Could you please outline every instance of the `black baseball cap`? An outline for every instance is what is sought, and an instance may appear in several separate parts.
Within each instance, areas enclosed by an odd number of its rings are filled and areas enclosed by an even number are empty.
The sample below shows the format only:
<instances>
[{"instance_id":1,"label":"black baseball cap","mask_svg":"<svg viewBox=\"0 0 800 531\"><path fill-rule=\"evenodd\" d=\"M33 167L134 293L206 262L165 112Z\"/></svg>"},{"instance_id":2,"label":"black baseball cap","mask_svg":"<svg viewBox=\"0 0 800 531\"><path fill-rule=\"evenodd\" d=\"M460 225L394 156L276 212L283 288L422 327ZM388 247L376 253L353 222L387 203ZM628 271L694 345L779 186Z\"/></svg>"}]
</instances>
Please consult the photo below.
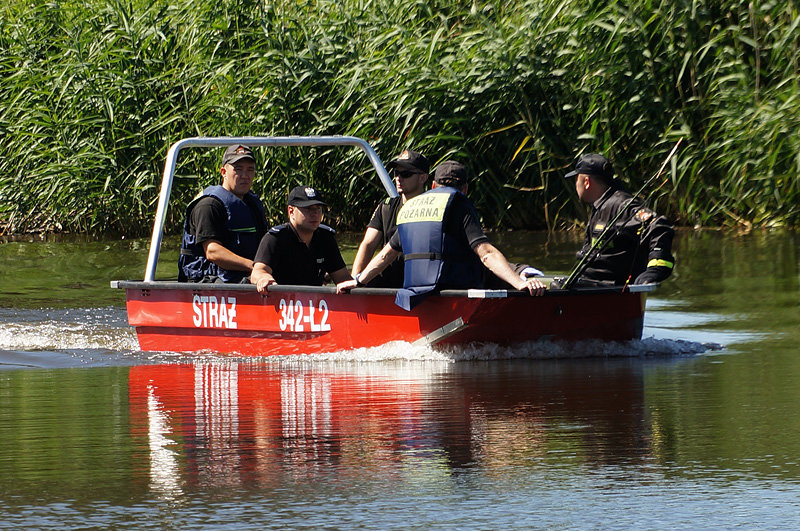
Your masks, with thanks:
<instances>
[{"instance_id":1,"label":"black baseball cap","mask_svg":"<svg viewBox=\"0 0 800 531\"><path fill-rule=\"evenodd\" d=\"M612 164L607 158L599 154L589 153L581 156L575 164L575 170L566 174L565 178L569 179L579 174L585 174L597 176L609 182L613 180L614 170Z\"/></svg>"},{"instance_id":2,"label":"black baseball cap","mask_svg":"<svg viewBox=\"0 0 800 531\"><path fill-rule=\"evenodd\" d=\"M231 164L243 159L248 158L256 162L255 158L252 151L248 146L238 144L229 146L226 150L223 157L222 165Z\"/></svg>"},{"instance_id":3,"label":"black baseball cap","mask_svg":"<svg viewBox=\"0 0 800 531\"><path fill-rule=\"evenodd\" d=\"M430 167L428 159L419 152L411 150L404 150L398 157L391 161L386 166L387 169L391 169L395 167L401 167L411 169L423 173L429 173Z\"/></svg>"},{"instance_id":4,"label":"black baseball cap","mask_svg":"<svg viewBox=\"0 0 800 531\"><path fill-rule=\"evenodd\" d=\"M288 205L300 207L306 207L316 205L329 206L322 200L322 196L317 189L310 187L301 185L293 188L288 195Z\"/></svg>"},{"instance_id":5,"label":"black baseball cap","mask_svg":"<svg viewBox=\"0 0 800 531\"><path fill-rule=\"evenodd\" d=\"M449 186L460 187L464 185L468 182L468 176L466 167L462 164L453 160L449 160L442 163L436 168L434 176L434 181L438 184Z\"/></svg>"}]
</instances>

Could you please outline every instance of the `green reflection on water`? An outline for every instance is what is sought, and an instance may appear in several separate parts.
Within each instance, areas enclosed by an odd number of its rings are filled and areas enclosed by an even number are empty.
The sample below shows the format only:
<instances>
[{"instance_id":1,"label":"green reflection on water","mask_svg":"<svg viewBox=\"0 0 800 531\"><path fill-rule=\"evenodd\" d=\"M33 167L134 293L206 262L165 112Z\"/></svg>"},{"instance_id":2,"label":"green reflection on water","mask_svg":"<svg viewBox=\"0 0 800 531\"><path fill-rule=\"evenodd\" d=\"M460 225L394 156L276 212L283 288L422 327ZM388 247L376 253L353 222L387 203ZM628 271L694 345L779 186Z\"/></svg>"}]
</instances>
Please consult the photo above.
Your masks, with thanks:
<instances>
[{"instance_id":1,"label":"green reflection on water","mask_svg":"<svg viewBox=\"0 0 800 531\"><path fill-rule=\"evenodd\" d=\"M663 367L650 371L646 378L648 422L652 430L653 450L658 462L674 474L706 476L710 472L718 471L731 478L753 475L800 479L800 437L800 414L797 409L800 398L800 354L796 335L785 343L771 341L737 349L732 352L688 361L678 367Z\"/></svg>"},{"instance_id":2,"label":"green reflection on water","mask_svg":"<svg viewBox=\"0 0 800 531\"><path fill-rule=\"evenodd\" d=\"M0 383L0 497L7 502L31 502L37 499L53 500L66 498L80 500L85 496L113 498L129 496L131 487L131 447L128 425L127 366L96 369L25 370L3 372Z\"/></svg>"},{"instance_id":3,"label":"green reflection on water","mask_svg":"<svg viewBox=\"0 0 800 531\"><path fill-rule=\"evenodd\" d=\"M11 242L0 244L0 266L5 273L0 278L0 307L15 308L58 308L116 306L124 305L124 291L109 289L110 280L142 279L148 255L149 240L88 240L84 237L76 236L53 241ZM177 278L177 239L165 239L156 278Z\"/></svg>"}]
</instances>

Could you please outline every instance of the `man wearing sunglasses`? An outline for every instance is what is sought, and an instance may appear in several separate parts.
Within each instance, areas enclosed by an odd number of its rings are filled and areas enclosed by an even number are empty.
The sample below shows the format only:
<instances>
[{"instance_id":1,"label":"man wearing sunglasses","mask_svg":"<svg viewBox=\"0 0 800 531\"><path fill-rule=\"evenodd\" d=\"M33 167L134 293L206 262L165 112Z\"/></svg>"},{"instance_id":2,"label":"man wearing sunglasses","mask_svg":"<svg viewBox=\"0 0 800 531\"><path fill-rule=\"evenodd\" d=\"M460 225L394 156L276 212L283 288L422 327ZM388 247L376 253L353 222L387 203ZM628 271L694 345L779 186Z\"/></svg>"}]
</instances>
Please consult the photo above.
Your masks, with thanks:
<instances>
[{"instance_id":1,"label":"man wearing sunglasses","mask_svg":"<svg viewBox=\"0 0 800 531\"><path fill-rule=\"evenodd\" d=\"M358 274L364 269L376 251L386 245L397 230L396 220L398 211L406 201L419 195L425 191L425 185L429 177L429 160L419 152L405 149L397 158L389 162L386 167L392 174L399 196L395 198L387 198L376 209L368 225L363 239L358 249L353 265L353 275ZM372 287L400 288L403 284L404 263L401 255L379 275L367 284Z\"/></svg>"}]
</instances>

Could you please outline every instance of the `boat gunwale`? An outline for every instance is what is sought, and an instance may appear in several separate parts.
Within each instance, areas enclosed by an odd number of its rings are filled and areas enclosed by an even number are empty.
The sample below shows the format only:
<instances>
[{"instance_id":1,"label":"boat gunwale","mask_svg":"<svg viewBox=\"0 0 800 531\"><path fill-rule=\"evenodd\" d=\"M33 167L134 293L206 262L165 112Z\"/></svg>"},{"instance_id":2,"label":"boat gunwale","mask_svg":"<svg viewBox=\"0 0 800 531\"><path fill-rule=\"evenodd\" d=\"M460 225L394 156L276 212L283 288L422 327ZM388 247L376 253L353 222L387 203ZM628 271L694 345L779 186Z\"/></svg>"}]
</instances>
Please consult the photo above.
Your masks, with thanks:
<instances>
[{"instance_id":1,"label":"boat gunwale","mask_svg":"<svg viewBox=\"0 0 800 531\"><path fill-rule=\"evenodd\" d=\"M120 289L126 289L192 291L229 291L256 292L256 286L252 284L198 283L171 281L150 281L119 280L111 282L111 288ZM656 290L660 284L629 285L623 289L619 286L583 287L574 288L570 290L548 289L543 296L568 296L615 293L619 294L630 293L646 293ZM496 298L529 297L528 291L511 290L464 289L444 289L430 296L473 298ZM335 286L283 285L274 284L267 287L268 293L313 293L329 295L337 294ZM379 296L395 296L398 290L393 288L380 288L360 287L349 290L350 294L356 295Z\"/></svg>"}]
</instances>

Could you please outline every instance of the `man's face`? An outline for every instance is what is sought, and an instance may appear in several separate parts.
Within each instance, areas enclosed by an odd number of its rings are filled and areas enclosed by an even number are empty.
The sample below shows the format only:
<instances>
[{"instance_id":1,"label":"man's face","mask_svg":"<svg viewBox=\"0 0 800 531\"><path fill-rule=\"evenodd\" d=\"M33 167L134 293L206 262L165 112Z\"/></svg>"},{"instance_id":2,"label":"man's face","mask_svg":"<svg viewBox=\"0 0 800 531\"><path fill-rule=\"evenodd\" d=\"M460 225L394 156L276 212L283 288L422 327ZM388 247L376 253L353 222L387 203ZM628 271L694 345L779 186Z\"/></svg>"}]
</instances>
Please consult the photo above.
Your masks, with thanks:
<instances>
[{"instance_id":1,"label":"man's face","mask_svg":"<svg viewBox=\"0 0 800 531\"><path fill-rule=\"evenodd\" d=\"M408 197L412 197L421 193L424 189L424 185L427 180L428 175L413 169L399 168L393 170L394 181L398 192Z\"/></svg>"},{"instance_id":2,"label":"man's face","mask_svg":"<svg viewBox=\"0 0 800 531\"><path fill-rule=\"evenodd\" d=\"M236 161L234 164L226 164L220 169L223 176L223 181L222 186L239 197L242 197L250 191L255 174L255 163L252 159L247 158Z\"/></svg>"},{"instance_id":3,"label":"man's face","mask_svg":"<svg viewBox=\"0 0 800 531\"><path fill-rule=\"evenodd\" d=\"M323 211L321 205L314 205L306 207L301 207L289 205L288 210L290 222L298 232L312 232L318 228L323 218Z\"/></svg>"},{"instance_id":4,"label":"man's face","mask_svg":"<svg viewBox=\"0 0 800 531\"><path fill-rule=\"evenodd\" d=\"M587 187L588 189L587 183L590 177L586 174L578 174L576 177L575 187L578 196L580 200L586 201Z\"/></svg>"}]
</instances>

